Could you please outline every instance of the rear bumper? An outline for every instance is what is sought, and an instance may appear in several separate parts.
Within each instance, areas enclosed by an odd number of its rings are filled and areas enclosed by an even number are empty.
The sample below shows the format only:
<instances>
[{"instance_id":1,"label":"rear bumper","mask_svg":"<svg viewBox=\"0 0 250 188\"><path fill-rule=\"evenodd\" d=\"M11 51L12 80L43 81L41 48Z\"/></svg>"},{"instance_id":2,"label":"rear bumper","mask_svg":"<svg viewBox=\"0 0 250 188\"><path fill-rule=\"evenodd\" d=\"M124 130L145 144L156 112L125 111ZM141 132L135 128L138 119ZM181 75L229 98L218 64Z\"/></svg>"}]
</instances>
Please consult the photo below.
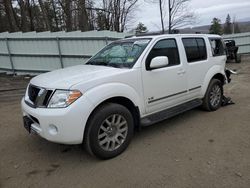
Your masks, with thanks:
<instances>
[{"instance_id":1,"label":"rear bumper","mask_svg":"<svg viewBox=\"0 0 250 188\"><path fill-rule=\"evenodd\" d=\"M225 71L225 75L227 76L225 76L228 84L229 83L231 82L231 75L234 74L238 74L234 71L226 68Z\"/></svg>"},{"instance_id":2,"label":"rear bumper","mask_svg":"<svg viewBox=\"0 0 250 188\"><path fill-rule=\"evenodd\" d=\"M91 112L92 105L86 97L83 96L66 108L51 109L47 108L33 108L25 103L24 99L22 99L21 104L23 115L27 117L33 121L31 124L31 131L36 133L47 140L58 143L67 144L78 144L82 143L83 139L83 135L86 123L89 116Z\"/></svg>"}]
</instances>

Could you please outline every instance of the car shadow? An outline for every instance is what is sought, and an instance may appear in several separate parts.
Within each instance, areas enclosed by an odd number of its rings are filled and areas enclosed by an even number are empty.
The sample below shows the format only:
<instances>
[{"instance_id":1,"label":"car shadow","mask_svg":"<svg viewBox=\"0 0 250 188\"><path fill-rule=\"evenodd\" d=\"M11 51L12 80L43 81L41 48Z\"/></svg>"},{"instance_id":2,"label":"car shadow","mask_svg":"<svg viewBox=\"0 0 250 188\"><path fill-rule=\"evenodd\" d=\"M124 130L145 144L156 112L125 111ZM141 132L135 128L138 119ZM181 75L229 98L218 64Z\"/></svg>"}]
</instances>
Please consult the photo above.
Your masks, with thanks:
<instances>
[{"instance_id":1,"label":"car shadow","mask_svg":"<svg viewBox=\"0 0 250 188\"><path fill-rule=\"evenodd\" d=\"M57 160L57 158L63 158L68 161L78 161L86 163L94 163L102 161L102 160L90 155L86 152L81 144L77 145L66 145L54 143L48 141L38 136L32 136L32 148L37 149L40 154L46 156L50 155L50 160ZM152 125L151 126L143 127L140 131L136 131L132 140L131 145L134 143L140 142L145 139L152 137L152 135L157 136L157 134L161 134L162 132L169 131L172 129L174 129L178 126L182 126L182 122L185 121L190 121L190 119L195 118L198 114L205 113L207 112L202 111L198 108L197 108L190 111L188 111L168 119Z\"/></svg>"}]
</instances>

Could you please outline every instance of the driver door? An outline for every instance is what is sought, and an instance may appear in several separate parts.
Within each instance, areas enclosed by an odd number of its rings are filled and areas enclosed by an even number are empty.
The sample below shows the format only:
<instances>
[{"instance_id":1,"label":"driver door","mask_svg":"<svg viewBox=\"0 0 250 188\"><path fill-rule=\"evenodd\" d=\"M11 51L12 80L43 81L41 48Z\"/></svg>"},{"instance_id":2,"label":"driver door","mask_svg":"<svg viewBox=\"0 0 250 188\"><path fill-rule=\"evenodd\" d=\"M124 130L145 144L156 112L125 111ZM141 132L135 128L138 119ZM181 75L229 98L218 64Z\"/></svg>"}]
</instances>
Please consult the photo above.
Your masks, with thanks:
<instances>
[{"instance_id":1,"label":"driver door","mask_svg":"<svg viewBox=\"0 0 250 188\"><path fill-rule=\"evenodd\" d=\"M153 113L179 104L187 100L187 76L186 69L181 60L179 54L179 50L177 44L176 39L164 39L158 41L153 47L149 53L145 61L145 68L142 72L142 76L144 92L144 98L146 109L146 113ZM150 64L152 59L161 56L168 56L168 64L164 67L153 69L150 68Z\"/></svg>"}]
</instances>

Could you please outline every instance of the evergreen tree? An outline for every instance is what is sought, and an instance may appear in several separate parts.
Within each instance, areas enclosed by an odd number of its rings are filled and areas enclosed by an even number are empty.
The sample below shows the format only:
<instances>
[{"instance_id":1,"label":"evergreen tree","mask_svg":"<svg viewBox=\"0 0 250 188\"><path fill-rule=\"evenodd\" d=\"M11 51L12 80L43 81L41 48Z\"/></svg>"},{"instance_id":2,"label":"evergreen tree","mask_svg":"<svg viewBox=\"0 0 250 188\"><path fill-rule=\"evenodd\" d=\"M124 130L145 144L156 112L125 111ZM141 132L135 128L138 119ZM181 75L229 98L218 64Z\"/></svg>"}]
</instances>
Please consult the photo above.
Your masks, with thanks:
<instances>
[{"instance_id":1,"label":"evergreen tree","mask_svg":"<svg viewBox=\"0 0 250 188\"><path fill-rule=\"evenodd\" d=\"M144 24L140 22L137 26L135 30L136 32L136 34L143 33L144 33L148 32L147 28Z\"/></svg>"},{"instance_id":2,"label":"evergreen tree","mask_svg":"<svg viewBox=\"0 0 250 188\"><path fill-rule=\"evenodd\" d=\"M213 18L212 23L211 21L212 25L210 26L209 33L212 34L217 34L221 35L223 32L222 31L221 20L217 18Z\"/></svg>"},{"instance_id":3,"label":"evergreen tree","mask_svg":"<svg viewBox=\"0 0 250 188\"><path fill-rule=\"evenodd\" d=\"M231 18L229 14L228 14L226 18L225 24L224 25L224 29L223 30L224 34L232 34L232 27Z\"/></svg>"}]
</instances>

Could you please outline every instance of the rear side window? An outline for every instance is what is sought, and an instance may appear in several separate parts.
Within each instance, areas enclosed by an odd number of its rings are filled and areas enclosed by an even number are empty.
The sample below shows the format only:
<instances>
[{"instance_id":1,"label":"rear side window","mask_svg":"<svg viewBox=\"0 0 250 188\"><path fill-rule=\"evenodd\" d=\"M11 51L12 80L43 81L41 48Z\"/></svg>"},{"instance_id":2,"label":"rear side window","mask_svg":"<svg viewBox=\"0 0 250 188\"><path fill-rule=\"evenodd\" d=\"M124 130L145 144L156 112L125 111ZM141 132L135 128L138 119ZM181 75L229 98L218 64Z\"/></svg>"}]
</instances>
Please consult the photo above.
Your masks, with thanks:
<instances>
[{"instance_id":1,"label":"rear side window","mask_svg":"<svg viewBox=\"0 0 250 188\"><path fill-rule=\"evenodd\" d=\"M222 40L217 38L209 38L211 47L212 49L213 56L221 56L226 54L225 51L225 50Z\"/></svg>"},{"instance_id":2,"label":"rear side window","mask_svg":"<svg viewBox=\"0 0 250 188\"><path fill-rule=\"evenodd\" d=\"M146 67L148 70L151 61L154 57L161 56L167 56L169 60L169 62L168 66L171 66L180 64L179 54L177 45L175 39L165 39L157 42L151 50L146 60Z\"/></svg>"},{"instance_id":3,"label":"rear side window","mask_svg":"<svg viewBox=\"0 0 250 188\"><path fill-rule=\"evenodd\" d=\"M186 54L187 60L190 63L207 59L207 54L205 42L203 38L184 38L182 39Z\"/></svg>"}]
</instances>

